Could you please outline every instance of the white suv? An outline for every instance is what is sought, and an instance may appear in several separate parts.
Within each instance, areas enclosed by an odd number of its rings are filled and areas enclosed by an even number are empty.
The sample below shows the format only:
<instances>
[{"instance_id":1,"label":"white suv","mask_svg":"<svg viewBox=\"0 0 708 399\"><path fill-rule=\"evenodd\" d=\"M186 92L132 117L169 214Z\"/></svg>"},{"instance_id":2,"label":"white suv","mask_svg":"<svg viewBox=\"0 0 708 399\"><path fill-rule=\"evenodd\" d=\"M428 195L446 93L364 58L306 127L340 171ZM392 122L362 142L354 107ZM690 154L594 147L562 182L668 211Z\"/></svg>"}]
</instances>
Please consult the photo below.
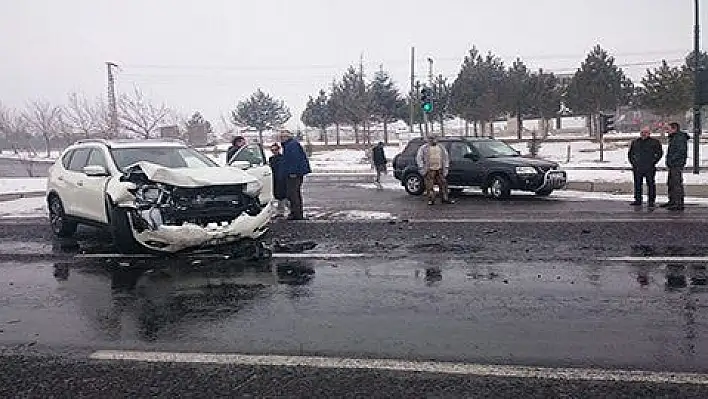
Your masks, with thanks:
<instances>
[{"instance_id":1,"label":"white suv","mask_svg":"<svg viewBox=\"0 0 708 399\"><path fill-rule=\"evenodd\" d=\"M50 169L47 186L47 200L52 231L59 237L68 237L75 233L78 223L109 227L116 247L121 252L142 251L168 253L232 243L245 239L257 239L265 233L272 214L272 180L263 149L258 144L249 146L248 160L234 163L230 166L220 166L210 158L179 141L163 140L112 140L88 139L79 141L65 150Z\"/></svg>"}]
</instances>

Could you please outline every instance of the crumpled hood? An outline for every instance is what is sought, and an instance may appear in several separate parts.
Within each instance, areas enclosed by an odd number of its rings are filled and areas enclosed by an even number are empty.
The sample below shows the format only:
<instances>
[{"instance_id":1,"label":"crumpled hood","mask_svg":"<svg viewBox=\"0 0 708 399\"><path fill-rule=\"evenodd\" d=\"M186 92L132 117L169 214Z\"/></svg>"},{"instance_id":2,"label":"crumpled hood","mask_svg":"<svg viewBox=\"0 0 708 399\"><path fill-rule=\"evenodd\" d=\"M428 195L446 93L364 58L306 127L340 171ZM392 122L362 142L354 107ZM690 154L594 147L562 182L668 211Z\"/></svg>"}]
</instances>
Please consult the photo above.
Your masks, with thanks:
<instances>
[{"instance_id":1,"label":"crumpled hood","mask_svg":"<svg viewBox=\"0 0 708 399\"><path fill-rule=\"evenodd\" d=\"M154 182L167 184L179 187L200 187L218 185L245 184L257 181L256 177L240 169L232 167L211 167L189 168L169 168L153 163L145 161L141 161L128 167L128 171L137 168L143 171L148 179Z\"/></svg>"}]
</instances>

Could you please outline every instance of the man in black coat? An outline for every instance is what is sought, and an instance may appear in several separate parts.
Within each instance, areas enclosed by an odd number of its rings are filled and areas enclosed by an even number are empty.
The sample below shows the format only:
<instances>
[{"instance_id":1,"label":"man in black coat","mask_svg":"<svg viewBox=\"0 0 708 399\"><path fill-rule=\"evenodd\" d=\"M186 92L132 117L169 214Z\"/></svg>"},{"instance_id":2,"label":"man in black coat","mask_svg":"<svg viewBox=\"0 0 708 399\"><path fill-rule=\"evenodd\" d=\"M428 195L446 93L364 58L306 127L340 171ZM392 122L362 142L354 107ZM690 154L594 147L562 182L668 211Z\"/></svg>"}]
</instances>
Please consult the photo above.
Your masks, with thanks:
<instances>
[{"instance_id":1,"label":"man in black coat","mask_svg":"<svg viewBox=\"0 0 708 399\"><path fill-rule=\"evenodd\" d=\"M286 188L287 181L283 177L280 168L282 167L283 157L279 143L273 143L270 148L273 155L268 160L272 173L273 195L275 200L277 200L277 216L284 216L285 212L285 206L287 201Z\"/></svg>"},{"instance_id":2,"label":"man in black coat","mask_svg":"<svg viewBox=\"0 0 708 399\"><path fill-rule=\"evenodd\" d=\"M632 141L628 154L629 162L631 163L634 175L634 193L635 201L630 205L639 206L642 204L643 196L643 182L645 179L648 187L648 205L651 209L655 206L656 194L656 184L655 180L656 172L656 165L663 156L663 151L662 146L659 140L650 137L650 127L642 128L640 137Z\"/></svg>"},{"instance_id":3,"label":"man in black coat","mask_svg":"<svg viewBox=\"0 0 708 399\"><path fill-rule=\"evenodd\" d=\"M669 143L666 156L666 165L668 169L668 177L667 181L669 202L661 206L673 211L683 211L684 205L683 169L687 162L688 148L688 134L680 130L680 125L673 121L669 126Z\"/></svg>"},{"instance_id":4,"label":"man in black coat","mask_svg":"<svg viewBox=\"0 0 708 399\"><path fill-rule=\"evenodd\" d=\"M387 161L384 150L384 144L379 141L378 145L373 148L372 153L372 158L373 162L376 172L376 182L380 189L382 188L381 183L381 176L386 174L386 167Z\"/></svg>"}]
</instances>

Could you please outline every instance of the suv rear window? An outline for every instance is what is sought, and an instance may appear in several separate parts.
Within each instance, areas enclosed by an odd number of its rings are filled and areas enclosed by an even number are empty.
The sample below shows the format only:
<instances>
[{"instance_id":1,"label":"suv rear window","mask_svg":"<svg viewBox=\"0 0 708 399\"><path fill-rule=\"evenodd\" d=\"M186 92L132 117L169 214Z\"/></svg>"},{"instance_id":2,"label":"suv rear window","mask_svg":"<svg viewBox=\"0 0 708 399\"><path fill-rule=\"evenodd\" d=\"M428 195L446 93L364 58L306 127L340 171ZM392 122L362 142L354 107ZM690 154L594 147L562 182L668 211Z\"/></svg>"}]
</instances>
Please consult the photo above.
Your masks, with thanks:
<instances>
[{"instance_id":1,"label":"suv rear window","mask_svg":"<svg viewBox=\"0 0 708 399\"><path fill-rule=\"evenodd\" d=\"M403 156L407 156L407 157L416 155L418 150L422 145L423 144L421 140L416 140L408 143L406 147L403 152Z\"/></svg>"}]
</instances>

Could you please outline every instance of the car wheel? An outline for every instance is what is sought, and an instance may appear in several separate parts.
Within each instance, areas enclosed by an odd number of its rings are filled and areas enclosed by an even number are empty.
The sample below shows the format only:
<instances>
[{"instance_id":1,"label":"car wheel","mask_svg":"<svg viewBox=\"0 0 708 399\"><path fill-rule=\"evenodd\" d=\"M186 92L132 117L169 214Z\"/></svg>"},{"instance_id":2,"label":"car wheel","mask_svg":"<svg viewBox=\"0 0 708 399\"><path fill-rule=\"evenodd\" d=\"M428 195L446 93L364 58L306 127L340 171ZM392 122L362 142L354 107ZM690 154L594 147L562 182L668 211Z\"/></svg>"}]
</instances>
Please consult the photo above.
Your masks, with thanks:
<instances>
[{"instance_id":1,"label":"car wheel","mask_svg":"<svg viewBox=\"0 0 708 399\"><path fill-rule=\"evenodd\" d=\"M494 175L490 180L488 187L488 191L491 197L495 199L504 199L509 197L511 192L509 180L505 176L501 175Z\"/></svg>"},{"instance_id":2,"label":"car wheel","mask_svg":"<svg viewBox=\"0 0 708 399\"><path fill-rule=\"evenodd\" d=\"M50 223L53 233L58 237L64 238L72 236L77 231L77 223L68 219L61 200L58 196L52 195L49 199L48 204Z\"/></svg>"},{"instance_id":3,"label":"car wheel","mask_svg":"<svg viewBox=\"0 0 708 399\"><path fill-rule=\"evenodd\" d=\"M423 179L418 173L410 173L405 178L405 190L411 195L417 196L422 195L425 189Z\"/></svg>"},{"instance_id":4,"label":"car wheel","mask_svg":"<svg viewBox=\"0 0 708 399\"><path fill-rule=\"evenodd\" d=\"M127 254L140 252L141 247L134 238L127 210L112 205L109 216L110 230L114 246L118 252Z\"/></svg>"},{"instance_id":5,"label":"car wheel","mask_svg":"<svg viewBox=\"0 0 708 399\"><path fill-rule=\"evenodd\" d=\"M546 197L551 195L553 191L553 189L547 189L534 193L538 196L541 197Z\"/></svg>"}]
</instances>

